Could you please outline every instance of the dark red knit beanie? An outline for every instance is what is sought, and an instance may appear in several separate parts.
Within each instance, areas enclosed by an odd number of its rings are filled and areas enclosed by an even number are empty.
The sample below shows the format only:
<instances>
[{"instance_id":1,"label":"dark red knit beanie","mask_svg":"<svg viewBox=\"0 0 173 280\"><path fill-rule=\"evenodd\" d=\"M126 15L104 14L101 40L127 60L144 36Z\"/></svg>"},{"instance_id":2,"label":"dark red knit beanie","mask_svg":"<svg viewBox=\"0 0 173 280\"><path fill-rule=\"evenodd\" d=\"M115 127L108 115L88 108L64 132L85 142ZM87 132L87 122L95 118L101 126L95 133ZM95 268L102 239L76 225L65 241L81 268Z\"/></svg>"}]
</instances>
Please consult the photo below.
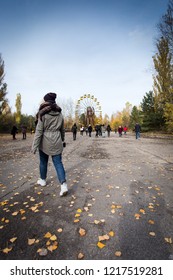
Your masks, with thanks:
<instances>
[{"instance_id":1,"label":"dark red knit beanie","mask_svg":"<svg viewBox=\"0 0 173 280\"><path fill-rule=\"evenodd\" d=\"M51 93L47 93L44 97L44 100L47 102L51 101L49 102L55 102L56 97L56 93L55 93L49 92Z\"/></svg>"}]
</instances>

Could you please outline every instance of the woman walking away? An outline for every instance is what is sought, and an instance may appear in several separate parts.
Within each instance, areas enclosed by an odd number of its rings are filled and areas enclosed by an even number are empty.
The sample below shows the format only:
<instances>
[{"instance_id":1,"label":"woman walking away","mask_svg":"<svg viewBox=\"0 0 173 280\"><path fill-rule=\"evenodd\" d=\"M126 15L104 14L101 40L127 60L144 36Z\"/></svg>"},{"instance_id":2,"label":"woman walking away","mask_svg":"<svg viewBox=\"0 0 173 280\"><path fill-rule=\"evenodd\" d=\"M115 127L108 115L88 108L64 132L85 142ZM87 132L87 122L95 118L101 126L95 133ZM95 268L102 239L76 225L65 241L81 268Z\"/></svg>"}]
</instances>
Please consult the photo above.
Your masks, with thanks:
<instances>
[{"instance_id":1,"label":"woman walking away","mask_svg":"<svg viewBox=\"0 0 173 280\"><path fill-rule=\"evenodd\" d=\"M36 183L42 186L46 186L47 170L49 156L51 156L61 187L60 196L65 196L68 192L66 181L66 176L64 168L62 161L62 156L63 146L66 146L64 141L65 137L64 126L64 120L61 112L61 108L57 105L55 101L56 97L56 93L49 93L44 96L44 102L40 106L38 114L38 121L34 138L32 146L32 151L35 155L37 149L39 149L40 165L40 178Z\"/></svg>"}]
</instances>

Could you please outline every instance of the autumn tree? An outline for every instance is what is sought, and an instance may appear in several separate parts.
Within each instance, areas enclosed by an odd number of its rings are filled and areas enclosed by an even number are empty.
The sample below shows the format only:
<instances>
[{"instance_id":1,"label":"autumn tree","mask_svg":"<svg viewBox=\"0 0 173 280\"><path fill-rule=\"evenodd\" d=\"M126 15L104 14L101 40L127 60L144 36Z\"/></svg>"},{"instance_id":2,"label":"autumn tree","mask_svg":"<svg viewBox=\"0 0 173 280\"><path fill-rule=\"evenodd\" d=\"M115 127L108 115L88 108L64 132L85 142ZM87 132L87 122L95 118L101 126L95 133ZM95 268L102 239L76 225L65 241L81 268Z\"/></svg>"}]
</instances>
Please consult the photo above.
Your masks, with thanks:
<instances>
[{"instance_id":1,"label":"autumn tree","mask_svg":"<svg viewBox=\"0 0 173 280\"><path fill-rule=\"evenodd\" d=\"M142 117L141 110L136 107L138 106L133 106L130 117L130 121L129 125L130 129L131 129L133 130L135 126L136 123L140 123L141 125L142 121Z\"/></svg>"},{"instance_id":2,"label":"autumn tree","mask_svg":"<svg viewBox=\"0 0 173 280\"><path fill-rule=\"evenodd\" d=\"M169 0L168 6L166 14L162 16L162 17L159 24L158 23L158 28L162 37L164 37L167 41L173 58L173 0Z\"/></svg>"},{"instance_id":3,"label":"autumn tree","mask_svg":"<svg viewBox=\"0 0 173 280\"><path fill-rule=\"evenodd\" d=\"M3 62L2 58L0 53L0 114L2 114L5 109L6 109L8 105L8 101L6 97L7 91L7 84L3 82L4 78L4 60Z\"/></svg>"},{"instance_id":4,"label":"autumn tree","mask_svg":"<svg viewBox=\"0 0 173 280\"><path fill-rule=\"evenodd\" d=\"M122 112L118 111L116 113L112 114L110 123L112 130L117 131L118 127L118 126L122 125Z\"/></svg>"},{"instance_id":5,"label":"autumn tree","mask_svg":"<svg viewBox=\"0 0 173 280\"><path fill-rule=\"evenodd\" d=\"M110 121L108 114L105 114L103 119L102 120L103 124L108 125L108 124Z\"/></svg>"},{"instance_id":6,"label":"autumn tree","mask_svg":"<svg viewBox=\"0 0 173 280\"><path fill-rule=\"evenodd\" d=\"M58 103L62 110L63 115L65 124L65 127L69 129L71 128L74 121L74 103L72 99L71 98L67 99L60 99L60 97Z\"/></svg>"},{"instance_id":7,"label":"autumn tree","mask_svg":"<svg viewBox=\"0 0 173 280\"><path fill-rule=\"evenodd\" d=\"M162 37L158 43L157 44L157 48L158 52L156 54L153 58L154 65L155 71L155 75L153 75L154 85L153 83L153 88L155 100L155 112L157 115L159 119L160 124L160 128L163 128L165 124L165 116L166 104L172 104L173 102L173 67L171 63L171 58L172 58L171 54L169 50L168 40Z\"/></svg>"},{"instance_id":8,"label":"autumn tree","mask_svg":"<svg viewBox=\"0 0 173 280\"><path fill-rule=\"evenodd\" d=\"M16 123L19 124L21 120L21 110L22 108L21 95L19 92L16 97L15 108L16 106L16 111L15 115Z\"/></svg>"},{"instance_id":9,"label":"autumn tree","mask_svg":"<svg viewBox=\"0 0 173 280\"><path fill-rule=\"evenodd\" d=\"M153 91L148 91L150 92L146 93L142 100L141 105L143 120L142 127L143 131L147 131L156 130L159 128L160 124L160 119L157 115L157 112L155 112L155 100Z\"/></svg>"},{"instance_id":10,"label":"autumn tree","mask_svg":"<svg viewBox=\"0 0 173 280\"><path fill-rule=\"evenodd\" d=\"M129 127L130 122L130 118L132 107L132 105L128 102L126 102L125 107L122 111L122 125L125 126Z\"/></svg>"},{"instance_id":11,"label":"autumn tree","mask_svg":"<svg viewBox=\"0 0 173 280\"><path fill-rule=\"evenodd\" d=\"M164 115L166 122L165 121L167 131L172 133L173 131L173 104L167 103L165 106Z\"/></svg>"}]
</instances>

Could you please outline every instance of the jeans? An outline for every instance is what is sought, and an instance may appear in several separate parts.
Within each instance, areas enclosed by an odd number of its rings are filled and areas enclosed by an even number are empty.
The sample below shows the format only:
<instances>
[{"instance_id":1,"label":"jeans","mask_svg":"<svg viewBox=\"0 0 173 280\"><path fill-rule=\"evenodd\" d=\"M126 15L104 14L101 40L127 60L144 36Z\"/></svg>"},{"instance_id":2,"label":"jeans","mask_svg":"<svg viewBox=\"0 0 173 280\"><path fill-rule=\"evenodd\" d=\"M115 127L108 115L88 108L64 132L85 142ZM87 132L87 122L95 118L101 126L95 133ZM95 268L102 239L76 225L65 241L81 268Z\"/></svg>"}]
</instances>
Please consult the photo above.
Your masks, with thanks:
<instances>
[{"instance_id":1,"label":"jeans","mask_svg":"<svg viewBox=\"0 0 173 280\"><path fill-rule=\"evenodd\" d=\"M140 138L140 132L138 132L140 131L136 132L136 139Z\"/></svg>"},{"instance_id":2,"label":"jeans","mask_svg":"<svg viewBox=\"0 0 173 280\"><path fill-rule=\"evenodd\" d=\"M55 167L59 182L62 184L65 182L66 182L66 176L64 168L62 161L62 155L60 154L58 155L54 155L53 154L52 159L54 166ZM39 150L40 162L40 177L45 180L47 176L47 169L49 156L43 152L44 151Z\"/></svg>"}]
</instances>

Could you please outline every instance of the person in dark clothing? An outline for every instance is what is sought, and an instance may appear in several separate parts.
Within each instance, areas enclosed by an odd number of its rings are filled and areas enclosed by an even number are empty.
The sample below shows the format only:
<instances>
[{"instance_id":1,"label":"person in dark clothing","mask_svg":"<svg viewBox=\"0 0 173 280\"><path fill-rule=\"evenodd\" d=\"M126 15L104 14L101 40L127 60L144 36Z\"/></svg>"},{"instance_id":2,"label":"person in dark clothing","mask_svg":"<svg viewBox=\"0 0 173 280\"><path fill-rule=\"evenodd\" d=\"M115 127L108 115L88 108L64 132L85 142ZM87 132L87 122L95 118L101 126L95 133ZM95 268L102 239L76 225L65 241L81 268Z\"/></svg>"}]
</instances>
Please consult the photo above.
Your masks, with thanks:
<instances>
[{"instance_id":1,"label":"person in dark clothing","mask_svg":"<svg viewBox=\"0 0 173 280\"><path fill-rule=\"evenodd\" d=\"M108 134L108 137L110 137L111 128L109 124L108 124L106 129Z\"/></svg>"},{"instance_id":2,"label":"person in dark clothing","mask_svg":"<svg viewBox=\"0 0 173 280\"><path fill-rule=\"evenodd\" d=\"M121 137L122 136L123 128L124 127L120 126L118 128L119 137Z\"/></svg>"},{"instance_id":3,"label":"person in dark clothing","mask_svg":"<svg viewBox=\"0 0 173 280\"><path fill-rule=\"evenodd\" d=\"M76 140L77 130L77 126L75 122L73 126L72 126L73 140Z\"/></svg>"},{"instance_id":4,"label":"person in dark clothing","mask_svg":"<svg viewBox=\"0 0 173 280\"><path fill-rule=\"evenodd\" d=\"M91 137L92 130L92 126L90 124L88 127L89 137Z\"/></svg>"},{"instance_id":5,"label":"person in dark clothing","mask_svg":"<svg viewBox=\"0 0 173 280\"><path fill-rule=\"evenodd\" d=\"M26 135L27 127L23 125L22 128L23 139L25 140L26 139Z\"/></svg>"},{"instance_id":6,"label":"person in dark clothing","mask_svg":"<svg viewBox=\"0 0 173 280\"><path fill-rule=\"evenodd\" d=\"M136 122L135 129L136 139L139 139L140 137L141 127L138 122L137 124Z\"/></svg>"},{"instance_id":7,"label":"person in dark clothing","mask_svg":"<svg viewBox=\"0 0 173 280\"><path fill-rule=\"evenodd\" d=\"M99 126L97 125L95 126L95 130L96 134L95 137L98 137L99 130Z\"/></svg>"},{"instance_id":8,"label":"person in dark clothing","mask_svg":"<svg viewBox=\"0 0 173 280\"><path fill-rule=\"evenodd\" d=\"M13 136L13 140L16 140L16 135L18 132L18 130L16 126L15 125L12 127L11 134Z\"/></svg>"}]
</instances>

